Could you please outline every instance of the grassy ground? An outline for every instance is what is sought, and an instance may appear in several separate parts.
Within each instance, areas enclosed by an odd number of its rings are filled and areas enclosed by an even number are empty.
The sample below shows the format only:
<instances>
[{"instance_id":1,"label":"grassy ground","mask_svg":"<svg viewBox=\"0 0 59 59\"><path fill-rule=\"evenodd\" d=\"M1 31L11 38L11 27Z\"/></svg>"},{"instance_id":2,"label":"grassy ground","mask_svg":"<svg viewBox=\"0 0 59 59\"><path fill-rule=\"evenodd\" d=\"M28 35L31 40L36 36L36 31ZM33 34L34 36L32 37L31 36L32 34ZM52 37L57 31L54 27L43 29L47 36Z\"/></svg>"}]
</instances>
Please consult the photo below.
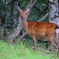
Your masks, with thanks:
<instances>
[{"instance_id":1,"label":"grassy ground","mask_svg":"<svg viewBox=\"0 0 59 59\"><path fill-rule=\"evenodd\" d=\"M23 42L15 44L9 44L5 43L2 41L0 41L0 59L59 59L59 57L54 57L54 53L52 51L51 54L48 54L43 51L39 50L38 52L33 51L31 46L30 49L28 46L32 44L30 42L27 46L26 44L27 43L23 41Z\"/></svg>"}]
</instances>

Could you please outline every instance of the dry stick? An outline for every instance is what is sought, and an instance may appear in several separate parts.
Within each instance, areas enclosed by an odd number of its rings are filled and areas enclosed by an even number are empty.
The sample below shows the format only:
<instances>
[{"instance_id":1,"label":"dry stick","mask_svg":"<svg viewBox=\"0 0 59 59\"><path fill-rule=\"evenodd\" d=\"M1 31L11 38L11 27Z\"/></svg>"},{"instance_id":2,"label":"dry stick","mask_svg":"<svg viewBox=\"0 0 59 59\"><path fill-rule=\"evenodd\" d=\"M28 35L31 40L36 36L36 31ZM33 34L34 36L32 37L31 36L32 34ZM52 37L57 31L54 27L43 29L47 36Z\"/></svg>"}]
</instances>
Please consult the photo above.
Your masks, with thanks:
<instances>
[{"instance_id":1,"label":"dry stick","mask_svg":"<svg viewBox=\"0 0 59 59\"><path fill-rule=\"evenodd\" d=\"M50 51L47 50L45 51L46 50L40 47L37 48L39 49L49 54L50 54Z\"/></svg>"}]
</instances>

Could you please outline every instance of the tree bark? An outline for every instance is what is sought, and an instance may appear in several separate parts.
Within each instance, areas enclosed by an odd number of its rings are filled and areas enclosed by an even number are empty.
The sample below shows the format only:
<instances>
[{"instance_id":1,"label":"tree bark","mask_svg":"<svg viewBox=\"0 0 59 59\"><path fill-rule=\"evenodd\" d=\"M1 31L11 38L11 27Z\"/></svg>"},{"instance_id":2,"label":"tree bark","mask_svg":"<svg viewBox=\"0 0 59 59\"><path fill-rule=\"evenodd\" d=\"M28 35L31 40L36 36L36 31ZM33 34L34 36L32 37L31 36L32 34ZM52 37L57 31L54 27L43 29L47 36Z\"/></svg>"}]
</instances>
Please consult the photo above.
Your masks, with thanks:
<instances>
[{"instance_id":1,"label":"tree bark","mask_svg":"<svg viewBox=\"0 0 59 59\"><path fill-rule=\"evenodd\" d=\"M20 16L18 20L18 25L16 29L15 28L14 32L12 32L6 40L6 42L11 43L13 42L13 38L14 40L21 32L23 28L22 24L22 20Z\"/></svg>"},{"instance_id":2,"label":"tree bark","mask_svg":"<svg viewBox=\"0 0 59 59\"><path fill-rule=\"evenodd\" d=\"M4 21L5 21L3 25L4 27L4 36L8 35L7 34L6 27L8 14L7 10L8 6L8 4L9 0L3 0L4 6L4 7L3 11L4 9L3 13ZM3 19L3 18L2 17L2 19Z\"/></svg>"},{"instance_id":3,"label":"tree bark","mask_svg":"<svg viewBox=\"0 0 59 59\"><path fill-rule=\"evenodd\" d=\"M17 24L17 20L16 16L18 11L17 6L18 6L18 2L13 0L12 3L12 4L11 8L12 6L11 11L11 24L10 24L12 29L16 30L15 29Z\"/></svg>"},{"instance_id":4,"label":"tree bark","mask_svg":"<svg viewBox=\"0 0 59 59\"><path fill-rule=\"evenodd\" d=\"M59 20L58 7L58 0L49 0L49 11L50 9L49 14L49 22L57 24L59 27Z\"/></svg>"}]
</instances>

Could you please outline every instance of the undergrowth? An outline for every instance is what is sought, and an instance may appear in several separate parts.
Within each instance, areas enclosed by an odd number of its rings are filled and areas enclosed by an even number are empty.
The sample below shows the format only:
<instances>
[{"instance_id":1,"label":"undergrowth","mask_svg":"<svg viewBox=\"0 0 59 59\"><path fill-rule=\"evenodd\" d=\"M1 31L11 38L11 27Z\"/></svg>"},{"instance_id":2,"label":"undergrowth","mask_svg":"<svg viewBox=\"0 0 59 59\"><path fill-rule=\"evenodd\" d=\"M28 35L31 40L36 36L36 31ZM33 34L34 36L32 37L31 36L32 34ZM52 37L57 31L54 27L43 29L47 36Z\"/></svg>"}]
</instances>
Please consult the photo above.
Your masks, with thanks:
<instances>
[{"instance_id":1,"label":"undergrowth","mask_svg":"<svg viewBox=\"0 0 59 59\"><path fill-rule=\"evenodd\" d=\"M54 57L54 53L52 52L49 54L41 50L38 50L38 52L36 52L31 48L33 47L26 47L30 45L32 44L30 43L26 46L26 41L24 44L24 41L18 42L20 43L9 44L2 41L0 41L0 59L59 59L59 57Z\"/></svg>"}]
</instances>

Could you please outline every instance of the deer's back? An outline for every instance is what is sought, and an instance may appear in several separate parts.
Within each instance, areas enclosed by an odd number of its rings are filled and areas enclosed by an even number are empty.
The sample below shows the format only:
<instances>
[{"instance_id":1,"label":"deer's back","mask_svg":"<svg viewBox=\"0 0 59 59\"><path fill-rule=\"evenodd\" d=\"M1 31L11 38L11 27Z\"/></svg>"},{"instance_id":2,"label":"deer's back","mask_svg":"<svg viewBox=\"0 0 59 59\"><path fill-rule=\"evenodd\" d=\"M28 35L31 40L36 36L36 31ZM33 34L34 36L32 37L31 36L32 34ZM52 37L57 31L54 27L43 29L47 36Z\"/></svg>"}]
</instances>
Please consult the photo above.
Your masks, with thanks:
<instances>
[{"instance_id":1,"label":"deer's back","mask_svg":"<svg viewBox=\"0 0 59 59\"><path fill-rule=\"evenodd\" d=\"M35 37L43 40L45 37L45 39L49 38L49 36L55 35L55 32L56 24L47 22L37 22L33 21L35 22L29 22L28 24L27 31L30 36L35 36Z\"/></svg>"}]
</instances>

